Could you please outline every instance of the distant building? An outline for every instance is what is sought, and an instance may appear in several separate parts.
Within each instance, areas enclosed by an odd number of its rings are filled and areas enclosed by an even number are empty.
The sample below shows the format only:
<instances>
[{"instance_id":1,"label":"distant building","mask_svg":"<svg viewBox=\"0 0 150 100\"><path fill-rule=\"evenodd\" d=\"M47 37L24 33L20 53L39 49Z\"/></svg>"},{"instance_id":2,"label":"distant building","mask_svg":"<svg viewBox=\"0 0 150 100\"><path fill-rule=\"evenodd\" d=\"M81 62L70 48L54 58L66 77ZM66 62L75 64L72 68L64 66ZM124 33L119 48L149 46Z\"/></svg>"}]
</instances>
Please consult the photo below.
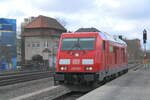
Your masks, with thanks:
<instances>
[{"instance_id":1,"label":"distant building","mask_svg":"<svg viewBox=\"0 0 150 100\"><path fill-rule=\"evenodd\" d=\"M128 53L128 59L131 60L137 60L142 59L143 56L143 52L141 47L140 40L138 39L133 39L131 40L124 40L127 44L128 45L127 49Z\"/></svg>"},{"instance_id":2,"label":"distant building","mask_svg":"<svg viewBox=\"0 0 150 100\"><path fill-rule=\"evenodd\" d=\"M66 29L55 19L49 17L43 16L40 15L34 19L33 20L23 27L22 36L23 42L22 47L23 45L22 52L22 56L24 63L27 63L31 61L35 57L41 56L41 57L47 65L49 61L49 60L54 58L51 58L56 55L55 53L59 38L60 38L61 33L66 32ZM50 62L52 63L52 59ZM52 66L52 65L53 64L49 65Z\"/></svg>"},{"instance_id":3,"label":"distant building","mask_svg":"<svg viewBox=\"0 0 150 100\"><path fill-rule=\"evenodd\" d=\"M21 23L21 43L20 43L20 49L19 49L19 46L18 46L18 52L20 52L21 53L21 55L18 55L20 59L20 56L21 56L21 63L25 63L25 46L24 46L25 43L24 43L25 41L24 41L24 36L23 36L24 28L27 24L31 23L36 17L32 16L27 18L24 18L24 22ZM18 43L19 44L19 43ZM20 50L21 49L21 50ZM20 50L20 51L19 50Z\"/></svg>"},{"instance_id":4,"label":"distant building","mask_svg":"<svg viewBox=\"0 0 150 100\"><path fill-rule=\"evenodd\" d=\"M21 34L24 30L24 26L25 26L33 21L36 17L32 16L33 17L25 18L24 17L24 22L21 23L21 32L22 30Z\"/></svg>"},{"instance_id":5,"label":"distant building","mask_svg":"<svg viewBox=\"0 0 150 100\"><path fill-rule=\"evenodd\" d=\"M5 62L9 63L9 66L15 67L16 65L16 54L17 56L16 51L16 19L0 18L0 54L1 60L3 60Z\"/></svg>"},{"instance_id":6,"label":"distant building","mask_svg":"<svg viewBox=\"0 0 150 100\"><path fill-rule=\"evenodd\" d=\"M100 32L98 29L94 28L79 28L79 29L74 32Z\"/></svg>"}]
</instances>

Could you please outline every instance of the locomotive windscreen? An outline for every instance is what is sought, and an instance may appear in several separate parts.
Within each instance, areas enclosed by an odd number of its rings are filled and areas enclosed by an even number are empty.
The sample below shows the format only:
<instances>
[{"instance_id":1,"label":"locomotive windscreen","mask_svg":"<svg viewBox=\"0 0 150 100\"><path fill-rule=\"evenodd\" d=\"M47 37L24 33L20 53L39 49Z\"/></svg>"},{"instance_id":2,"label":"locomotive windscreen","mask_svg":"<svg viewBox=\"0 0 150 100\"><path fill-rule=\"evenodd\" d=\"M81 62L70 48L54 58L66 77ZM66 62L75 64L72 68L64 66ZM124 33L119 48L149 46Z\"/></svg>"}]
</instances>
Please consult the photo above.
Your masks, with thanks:
<instances>
[{"instance_id":1,"label":"locomotive windscreen","mask_svg":"<svg viewBox=\"0 0 150 100\"><path fill-rule=\"evenodd\" d=\"M94 50L95 46L95 38L91 37L93 38L64 38L62 41L62 46L61 50Z\"/></svg>"}]
</instances>

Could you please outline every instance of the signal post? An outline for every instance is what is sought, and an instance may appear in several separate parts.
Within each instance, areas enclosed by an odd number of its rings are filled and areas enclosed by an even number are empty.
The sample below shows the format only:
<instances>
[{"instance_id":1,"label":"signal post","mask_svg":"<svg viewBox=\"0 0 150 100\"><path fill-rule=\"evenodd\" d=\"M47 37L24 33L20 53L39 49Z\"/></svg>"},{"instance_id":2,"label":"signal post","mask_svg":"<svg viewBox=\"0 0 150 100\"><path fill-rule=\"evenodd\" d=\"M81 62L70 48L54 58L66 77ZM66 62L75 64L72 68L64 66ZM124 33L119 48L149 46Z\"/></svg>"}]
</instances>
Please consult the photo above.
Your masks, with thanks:
<instances>
[{"instance_id":1,"label":"signal post","mask_svg":"<svg viewBox=\"0 0 150 100\"><path fill-rule=\"evenodd\" d=\"M148 66L148 61L146 52L146 48L147 36L147 32L145 28L143 31L143 38L144 50L144 60L143 58L144 67L147 68Z\"/></svg>"}]
</instances>

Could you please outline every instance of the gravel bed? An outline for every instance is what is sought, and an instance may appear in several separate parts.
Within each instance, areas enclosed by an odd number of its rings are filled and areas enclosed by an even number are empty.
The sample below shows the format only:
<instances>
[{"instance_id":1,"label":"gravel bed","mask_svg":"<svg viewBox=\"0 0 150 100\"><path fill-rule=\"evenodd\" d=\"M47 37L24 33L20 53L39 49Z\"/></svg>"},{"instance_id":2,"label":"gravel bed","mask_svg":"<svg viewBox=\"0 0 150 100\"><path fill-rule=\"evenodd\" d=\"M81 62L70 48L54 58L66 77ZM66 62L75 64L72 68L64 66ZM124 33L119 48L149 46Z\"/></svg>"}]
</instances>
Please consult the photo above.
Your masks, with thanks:
<instances>
[{"instance_id":1,"label":"gravel bed","mask_svg":"<svg viewBox=\"0 0 150 100\"><path fill-rule=\"evenodd\" d=\"M0 100L8 100L12 98L12 97L16 97L24 94L29 93L40 90L41 89L43 89L54 85L53 78L51 77L49 78L48 78L37 80L31 81L29 82L25 82L17 84L5 86L0 87Z\"/></svg>"}]
</instances>

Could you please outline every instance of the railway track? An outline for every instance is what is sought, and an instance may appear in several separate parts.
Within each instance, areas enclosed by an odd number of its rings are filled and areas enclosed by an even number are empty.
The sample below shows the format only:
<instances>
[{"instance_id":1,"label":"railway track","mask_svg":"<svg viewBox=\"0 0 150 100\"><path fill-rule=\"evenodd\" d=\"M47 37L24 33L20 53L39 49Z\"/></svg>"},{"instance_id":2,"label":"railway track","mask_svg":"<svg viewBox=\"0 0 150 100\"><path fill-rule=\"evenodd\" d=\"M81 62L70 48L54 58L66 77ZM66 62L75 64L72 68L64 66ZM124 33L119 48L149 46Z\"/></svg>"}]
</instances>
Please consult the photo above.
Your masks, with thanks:
<instances>
[{"instance_id":1,"label":"railway track","mask_svg":"<svg viewBox=\"0 0 150 100\"><path fill-rule=\"evenodd\" d=\"M143 64L140 64L136 66L132 69L135 71L136 71L142 68L141 65Z\"/></svg>"},{"instance_id":2,"label":"railway track","mask_svg":"<svg viewBox=\"0 0 150 100\"><path fill-rule=\"evenodd\" d=\"M3 70L0 74L0 76L13 75L17 74L21 74L25 73L23 74L27 73L31 73L42 72L42 71L9 71L11 72L7 71L9 72L3 72ZM45 71L43 71L43 72L44 72Z\"/></svg>"},{"instance_id":3,"label":"railway track","mask_svg":"<svg viewBox=\"0 0 150 100\"><path fill-rule=\"evenodd\" d=\"M54 99L52 100L75 100L80 97L87 93L88 92L71 92L69 93L68 93L64 95Z\"/></svg>"},{"instance_id":4,"label":"railway track","mask_svg":"<svg viewBox=\"0 0 150 100\"><path fill-rule=\"evenodd\" d=\"M135 63L137 64L130 64L129 67L130 65L129 70L133 69L133 70L140 67L141 64L139 63Z\"/></svg>"},{"instance_id":5,"label":"railway track","mask_svg":"<svg viewBox=\"0 0 150 100\"><path fill-rule=\"evenodd\" d=\"M75 100L80 97L86 94L87 92L88 91L84 92L76 92L72 91L68 93L59 97L58 97L53 100ZM141 69L141 64L137 63L139 64L135 64L129 65L129 70L134 70L135 71L139 69L140 67ZM101 86L105 84L100 84L102 85L98 85ZM113 80L114 79L108 81L108 82ZM107 82L106 81L106 83L107 83Z\"/></svg>"},{"instance_id":6,"label":"railway track","mask_svg":"<svg viewBox=\"0 0 150 100\"><path fill-rule=\"evenodd\" d=\"M11 85L9 84L14 84L22 82L30 81L39 79L43 78L52 77L54 73L53 73L49 71L45 71L41 72L39 71L35 71L33 72L23 72L13 73L9 73L5 74L7 73L1 74L0 75L0 86Z\"/></svg>"},{"instance_id":7,"label":"railway track","mask_svg":"<svg viewBox=\"0 0 150 100\"><path fill-rule=\"evenodd\" d=\"M42 89L42 90L31 93L25 94L18 97L13 98L12 100L75 100L80 97L86 94L88 92L86 91L87 92L82 91L81 93L81 91L77 92L78 91L74 92L72 89L72 88L69 87L64 85L59 85L55 86L52 86L48 88ZM136 68L139 68L138 66L140 65L138 64L131 64L133 65L129 65L130 71L132 68L132 70ZM29 75L28 74L28 79L29 77L32 78L33 78L32 75L34 76L35 75L36 77L36 74L33 75L33 74ZM47 74L51 76L52 74L51 72L47 72L49 73ZM39 76L43 76L41 75L37 75L39 79ZM100 86L104 85L103 83L102 85L98 85ZM82 88L84 87L80 87L78 88ZM45 71L44 73L46 73Z\"/></svg>"}]
</instances>

